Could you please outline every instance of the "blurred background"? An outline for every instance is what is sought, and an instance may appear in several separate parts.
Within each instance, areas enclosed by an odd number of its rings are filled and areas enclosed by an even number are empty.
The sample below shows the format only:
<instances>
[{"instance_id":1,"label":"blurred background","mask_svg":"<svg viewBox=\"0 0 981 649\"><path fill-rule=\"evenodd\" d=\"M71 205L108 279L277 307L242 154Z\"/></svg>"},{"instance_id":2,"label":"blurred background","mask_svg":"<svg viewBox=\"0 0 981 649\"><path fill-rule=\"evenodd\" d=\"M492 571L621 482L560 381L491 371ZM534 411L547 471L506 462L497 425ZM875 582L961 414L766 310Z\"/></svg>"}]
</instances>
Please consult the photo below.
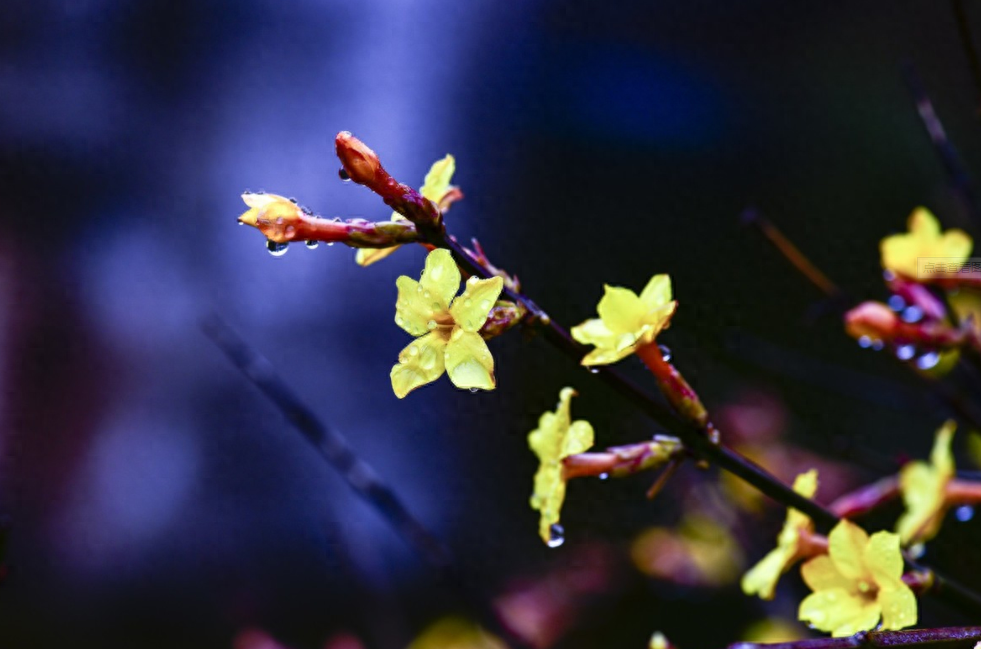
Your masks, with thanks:
<instances>
[{"instance_id":1,"label":"blurred background","mask_svg":"<svg viewBox=\"0 0 981 649\"><path fill-rule=\"evenodd\" d=\"M913 64L968 169L981 171L978 95L951 3L908 0L806 3L690 0L362 1L17 0L5 3L0 28L0 387L0 512L8 529L6 578L0 587L0 647L272 647L402 648L441 617L474 615L339 478L200 331L200 317L216 312L271 361L289 384L401 495L410 509L451 548L469 584L539 647L641 647L657 628L684 647L720 647L743 636L750 620L793 616L803 588L792 580L769 606L738 593L738 574L771 546L784 512L757 502L745 512L725 503L726 486L687 466L652 504L643 498L651 477L572 483L563 516L567 542L554 550L542 544L528 499L537 462L524 437L566 384L579 389L572 413L593 423L600 446L644 440L659 430L624 401L544 342L515 333L492 342L499 389L471 395L443 379L398 401L392 394L388 372L409 337L392 323L398 274L419 275L425 251L411 247L365 270L348 248L296 246L274 259L256 231L235 225L245 188L293 196L323 215L387 220L390 211L366 189L338 180L333 136L348 129L375 149L397 179L419 186L432 161L452 152L465 198L447 218L458 238L479 237L493 262L520 276L528 293L566 327L592 316L604 282L640 289L653 273L670 272L681 309L662 341L734 440L787 451L775 468L782 477L820 465L825 502L901 456L923 456L944 413L894 360L857 347L817 305L822 297L738 217L750 205L765 213L838 283L857 297L883 298L877 245L918 205L929 206L946 226L973 229L920 122L901 70ZM710 570L653 566L662 556L700 557L690 539L724 551ZM943 565L946 547L978 547L969 522L942 536L932 559ZM725 527L730 546L688 519L696 508ZM926 602L926 624L965 620ZM964 2L975 35L981 34L981 3ZM625 371L644 380L640 363L625 360Z\"/></svg>"}]
</instances>

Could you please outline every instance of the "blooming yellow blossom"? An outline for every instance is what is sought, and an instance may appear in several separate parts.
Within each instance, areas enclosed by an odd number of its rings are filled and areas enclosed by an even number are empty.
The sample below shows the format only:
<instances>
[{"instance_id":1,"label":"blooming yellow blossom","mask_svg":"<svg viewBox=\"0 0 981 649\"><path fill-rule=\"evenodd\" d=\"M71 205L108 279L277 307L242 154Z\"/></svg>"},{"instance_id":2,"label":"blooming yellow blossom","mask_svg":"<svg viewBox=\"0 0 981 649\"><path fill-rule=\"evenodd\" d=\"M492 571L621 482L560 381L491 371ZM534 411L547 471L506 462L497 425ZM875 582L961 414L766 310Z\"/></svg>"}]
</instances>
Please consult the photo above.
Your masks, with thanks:
<instances>
[{"instance_id":1,"label":"blooming yellow blossom","mask_svg":"<svg viewBox=\"0 0 981 649\"><path fill-rule=\"evenodd\" d=\"M451 155L447 154L444 158L435 162L431 167L424 180L424 183L419 192L426 198L438 204L450 188L450 184L455 168L455 158ZM356 263L362 266L368 266L387 257L397 250L401 246L397 245L386 248L378 248L374 249L366 248L358 249L356 253ZM394 221L407 220L401 215L394 211L390 220Z\"/></svg>"},{"instance_id":2,"label":"blooming yellow blossom","mask_svg":"<svg viewBox=\"0 0 981 649\"><path fill-rule=\"evenodd\" d=\"M559 402L555 411L542 414L537 428L528 434L528 443L541 462L534 479L534 491L530 501L531 507L540 512L540 536L548 544L560 542L561 534L553 534L553 527L558 525L566 490L566 481L563 475L562 460L569 456L585 452L594 444L594 434L592 426L585 420L571 421L570 410L571 398L577 394L573 388L567 387L561 390Z\"/></svg>"},{"instance_id":3,"label":"blooming yellow blossom","mask_svg":"<svg viewBox=\"0 0 981 649\"><path fill-rule=\"evenodd\" d=\"M605 285L605 293L597 308L599 318L585 321L571 330L573 338L583 344L595 345L595 349L585 356L581 362L587 366L612 364L635 352L638 347L652 343L657 335L668 326L678 303L672 299L670 276L663 274L653 276L639 296L629 289Z\"/></svg>"},{"instance_id":4,"label":"blooming yellow blossom","mask_svg":"<svg viewBox=\"0 0 981 649\"><path fill-rule=\"evenodd\" d=\"M744 557L739 544L728 528L706 514L686 514L677 529L653 527L642 532L631 544L630 553L635 567L643 574L685 585L719 587L732 583L739 575L744 565Z\"/></svg>"},{"instance_id":5,"label":"blooming yellow blossom","mask_svg":"<svg viewBox=\"0 0 981 649\"><path fill-rule=\"evenodd\" d=\"M649 649L670 649L671 646L665 635L662 632L658 631L652 634L649 643Z\"/></svg>"},{"instance_id":6,"label":"blooming yellow blossom","mask_svg":"<svg viewBox=\"0 0 981 649\"><path fill-rule=\"evenodd\" d=\"M910 462L902 468L899 479L900 487L907 510L898 521L896 531L904 545L912 543L929 541L938 533L946 511L946 488L949 481L954 477L955 469L950 447L956 424L953 420L947 420L937 432L929 463L922 461Z\"/></svg>"},{"instance_id":7,"label":"blooming yellow blossom","mask_svg":"<svg viewBox=\"0 0 981 649\"><path fill-rule=\"evenodd\" d=\"M917 259L921 257L946 258L946 263L958 265L969 257L973 244L971 237L960 229L951 229L941 234L940 224L931 212L919 206L910 216L908 220L909 233L893 235L885 238L880 242L881 261L883 268L909 278L917 278Z\"/></svg>"},{"instance_id":8,"label":"blooming yellow blossom","mask_svg":"<svg viewBox=\"0 0 981 649\"><path fill-rule=\"evenodd\" d=\"M391 379L394 392L400 399L416 388L436 380L445 372L456 387L490 390L495 387L493 358L479 332L503 288L503 280L499 277L488 279L469 278L462 294L453 298L460 285L461 274L447 249L435 249L428 254L422 276L418 282L406 276L397 278L398 296L395 322L405 330L418 338L401 351L398 364L391 369Z\"/></svg>"},{"instance_id":9,"label":"blooming yellow blossom","mask_svg":"<svg viewBox=\"0 0 981 649\"><path fill-rule=\"evenodd\" d=\"M760 599L773 600L775 587L780 577L799 557L801 531L809 532L813 531L813 523L809 517L795 509L789 508L784 525L778 537L777 546L744 575L741 584L743 592L748 595L759 595ZM817 488L817 470L813 469L797 476L792 489L806 498L813 498Z\"/></svg>"},{"instance_id":10,"label":"blooming yellow blossom","mask_svg":"<svg viewBox=\"0 0 981 649\"><path fill-rule=\"evenodd\" d=\"M882 620L882 630L898 630L915 624L917 620L917 601L911 589L902 581L903 567L899 536L890 532L880 531L869 537L861 528L847 520L841 520L828 537L829 554L816 557L803 565L801 570L803 579L814 592L803 600L799 608L799 619L837 637L849 636L861 631L873 629Z\"/></svg>"}]
</instances>

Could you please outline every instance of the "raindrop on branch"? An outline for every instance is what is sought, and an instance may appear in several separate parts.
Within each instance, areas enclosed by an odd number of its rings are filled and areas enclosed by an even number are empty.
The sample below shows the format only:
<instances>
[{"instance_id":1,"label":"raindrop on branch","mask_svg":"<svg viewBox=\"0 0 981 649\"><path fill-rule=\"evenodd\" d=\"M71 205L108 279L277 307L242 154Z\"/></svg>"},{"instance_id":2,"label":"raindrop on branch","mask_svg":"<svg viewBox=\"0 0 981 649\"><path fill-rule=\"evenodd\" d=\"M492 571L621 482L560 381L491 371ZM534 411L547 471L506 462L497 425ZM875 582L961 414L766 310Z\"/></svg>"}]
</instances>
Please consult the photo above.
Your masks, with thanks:
<instances>
[{"instance_id":1,"label":"raindrop on branch","mask_svg":"<svg viewBox=\"0 0 981 649\"><path fill-rule=\"evenodd\" d=\"M919 370L928 370L933 368L940 362L941 356L937 351L931 351L919 356L916 360L916 365Z\"/></svg>"},{"instance_id":2,"label":"raindrop on branch","mask_svg":"<svg viewBox=\"0 0 981 649\"><path fill-rule=\"evenodd\" d=\"M281 257L286 254L288 247L288 243L283 243L275 242L271 240L267 240L266 245L267 250L273 257Z\"/></svg>"},{"instance_id":3,"label":"raindrop on branch","mask_svg":"<svg viewBox=\"0 0 981 649\"><path fill-rule=\"evenodd\" d=\"M868 335L863 335L858 338L858 345L862 348L868 348L872 346L872 340Z\"/></svg>"},{"instance_id":4,"label":"raindrop on branch","mask_svg":"<svg viewBox=\"0 0 981 649\"><path fill-rule=\"evenodd\" d=\"M347 171L343 167L338 170L338 175L341 180L345 182L350 182L351 178Z\"/></svg>"},{"instance_id":5,"label":"raindrop on branch","mask_svg":"<svg viewBox=\"0 0 981 649\"><path fill-rule=\"evenodd\" d=\"M312 250L317 248L319 246L319 242L315 240L306 240L305 244L307 248Z\"/></svg>"},{"instance_id":6,"label":"raindrop on branch","mask_svg":"<svg viewBox=\"0 0 981 649\"><path fill-rule=\"evenodd\" d=\"M916 354L916 350L914 346L910 344L906 344L900 346L896 348L895 354L898 359L902 361L907 361L912 359Z\"/></svg>"},{"instance_id":7,"label":"raindrop on branch","mask_svg":"<svg viewBox=\"0 0 981 649\"><path fill-rule=\"evenodd\" d=\"M887 302L889 308L896 312L900 312L906 307L906 303L903 297L895 294L890 296Z\"/></svg>"},{"instance_id":8,"label":"raindrop on branch","mask_svg":"<svg viewBox=\"0 0 981 649\"><path fill-rule=\"evenodd\" d=\"M965 505L958 507L955 511L955 516L958 521L963 522L968 522L973 518L974 514L974 508L969 505Z\"/></svg>"},{"instance_id":9,"label":"raindrop on branch","mask_svg":"<svg viewBox=\"0 0 981 649\"><path fill-rule=\"evenodd\" d=\"M658 345L659 349L661 352L663 360L666 362L670 361L672 357L672 352L667 346L663 345Z\"/></svg>"},{"instance_id":10,"label":"raindrop on branch","mask_svg":"<svg viewBox=\"0 0 981 649\"><path fill-rule=\"evenodd\" d=\"M564 529L560 524L552 524L549 531L551 533L547 544L549 548L555 548L560 546L565 542Z\"/></svg>"}]
</instances>

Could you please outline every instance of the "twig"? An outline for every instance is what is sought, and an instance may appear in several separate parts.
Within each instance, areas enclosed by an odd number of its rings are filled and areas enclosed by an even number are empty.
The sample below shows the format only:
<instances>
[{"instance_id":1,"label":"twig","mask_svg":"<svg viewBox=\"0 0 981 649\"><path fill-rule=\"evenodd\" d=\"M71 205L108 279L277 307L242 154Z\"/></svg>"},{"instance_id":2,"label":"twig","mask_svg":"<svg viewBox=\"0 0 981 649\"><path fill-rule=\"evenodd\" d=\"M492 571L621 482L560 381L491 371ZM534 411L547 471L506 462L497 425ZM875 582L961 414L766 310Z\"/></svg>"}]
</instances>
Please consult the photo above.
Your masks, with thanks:
<instances>
[{"instance_id":1,"label":"twig","mask_svg":"<svg viewBox=\"0 0 981 649\"><path fill-rule=\"evenodd\" d=\"M971 649L981 638L981 627L952 627L929 629L898 631L881 631L861 632L853 636L841 638L821 638L782 643L764 644L743 642L730 645L727 649L843 649L865 647L934 647L940 649Z\"/></svg>"},{"instance_id":2,"label":"twig","mask_svg":"<svg viewBox=\"0 0 981 649\"><path fill-rule=\"evenodd\" d=\"M507 639L512 647L527 647L526 643L503 626L490 605L476 594L463 579L451 555L434 534L410 513L400 498L378 475L370 465L358 457L341 434L330 429L299 397L278 375L270 362L250 346L226 323L215 314L204 319L201 324L204 333L253 383L280 411L293 426L341 476L355 492L369 503L395 531L399 537L431 567L438 571L450 585L458 589L485 627Z\"/></svg>"},{"instance_id":3,"label":"twig","mask_svg":"<svg viewBox=\"0 0 981 649\"><path fill-rule=\"evenodd\" d=\"M981 227L981 210L978 206L976 193L971 179L955 147L949 140L922 81L912 63L906 62L902 69L904 78L921 120L939 158L960 201L976 227Z\"/></svg>"},{"instance_id":4,"label":"twig","mask_svg":"<svg viewBox=\"0 0 981 649\"><path fill-rule=\"evenodd\" d=\"M981 60L974 42L964 0L951 0L952 9L957 23L958 31L967 60L975 83L978 99L977 113L981 117Z\"/></svg>"}]
</instances>

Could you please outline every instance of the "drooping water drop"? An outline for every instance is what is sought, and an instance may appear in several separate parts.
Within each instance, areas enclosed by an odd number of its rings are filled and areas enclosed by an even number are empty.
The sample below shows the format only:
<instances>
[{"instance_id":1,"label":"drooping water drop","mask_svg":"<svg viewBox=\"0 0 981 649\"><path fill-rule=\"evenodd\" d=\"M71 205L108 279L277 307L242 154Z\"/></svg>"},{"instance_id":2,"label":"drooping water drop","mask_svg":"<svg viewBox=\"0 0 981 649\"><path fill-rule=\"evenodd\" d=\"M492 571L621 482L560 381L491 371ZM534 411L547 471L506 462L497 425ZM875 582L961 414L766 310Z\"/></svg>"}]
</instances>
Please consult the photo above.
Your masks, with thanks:
<instances>
[{"instance_id":1,"label":"drooping water drop","mask_svg":"<svg viewBox=\"0 0 981 649\"><path fill-rule=\"evenodd\" d=\"M916 354L916 348L910 344L904 344L896 348L895 354L898 359L902 361L907 361L913 358Z\"/></svg>"},{"instance_id":2,"label":"drooping water drop","mask_svg":"<svg viewBox=\"0 0 981 649\"><path fill-rule=\"evenodd\" d=\"M351 178L345 168L341 167L338 171L338 175L341 180L345 182L350 182Z\"/></svg>"},{"instance_id":3,"label":"drooping water drop","mask_svg":"<svg viewBox=\"0 0 981 649\"><path fill-rule=\"evenodd\" d=\"M877 339L872 342L872 349L876 351L880 351L884 348L885 344L881 339Z\"/></svg>"},{"instance_id":4,"label":"drooping water drop","mask_svg":"<svg viewBox=\"0 0 981 649\"><path fill-rule=\"evenodd\" d=\"M427 327L430 331L431 330L435 329L437 326L437 324L435 320L429 320L427 323Z\"/></svg>"},{"instance_id":5,"label":"drooping water drop","mask_svg":"<svg viewBox=\"0 0 981 649\"><path fill-rule=\"evenodd\" d=\"M549 548L555 548L560 546L565 542L564 529L560 524L551 524L549 532L549 539L547 543Z\"/></svg>"},{"instance_id":6,"label":"drooping water drop","mask_svg":"<svg viewBox=\"0 0 981 649\"><path fill-rule=\"evenodd\" d=\"M589 367L588 370L591 374L597 374L599 373L599 369L595 367Z\"/></svg>"},{"instance_id":7,"label":"drooping water drop","mask_svg":"<svg viewBox=\"0 0 981 649\"><path fill-rule=\"evenodd\" d=\"M491 305L490 301L485 299L481 301L480 306L481 310L484 311L489 311L491 307Z\"/></svg>"},{"instance_id":8,"label":"drooping water drop","mask_svg":"<svg viewBox=\"0 0 981 649\"><path fill-rule=\"evenodd\" d=\"M288 247L288 243L283 243L275 242L271 240L267 240L266 245L267 250L273 257L281 257L286 254Z\"/></svg>"},{"instance_id":9,"label":"drooping water drop","mask_svg":"<svg viewBox=\"0 0 981 649\"><path fill-rule=\"evenodd\" d=\"M926 548L924 543L917 543L909 547L907 551L911 559L915 559L914 560L922 558L926 552Z\"/></svg>"},{"instance_id":10,"label":"drooping water drop","mask_svg":"<svg viewBox=\"0 0 981 649\"><path fill-rule=\"evenodd\" d=\"M937 351L930 351L916 358L916 365L919 370L928 370L933 368L940 362L941 356Z\"/></svg>"},{"instance_id":11,"label":"drooping water drop","mask_svg":"<svg viewBox=\"0 0 981 649\"><path fill-rule=\"evenodd\" d=\"M266 194L265 190L261 189L255 192L258 195L264 195Z\"/></svg>"},{"instance_id":12,"label":"drooping water drop","mask_svg":"<svg viewBox=\"0 0 981 649\"><path fill-rule=\"evenodd\" d=\"M329 246L327 247L333 246L335 242L331 241L329 243L328 241L326 245Z\"/></svg>"},{"instance_id":13,"label":"drooping water drop","mask_svg":"<svg viewBox=\"0 0 981 649\"><path fill-rule=\"evenodd\" d=\"M294 197L289 197L288 199L291 203L296 204L298 203L298 200Z\"/></svg>"},{"instance_id":14,"label":"drooping water drop","mask_svg":"<svg viewBox=\"0 0 981 649\"><path fill-rule=\"evenodd\" d=\"M475 387L468 388L470 393L476 393L480 390L479 389Z\"/></svg>"},{"instance_id":15,"label":"drooping water drop","mask_svg":"<svg viewBox=\"0 0 981 649\"><path fill-rule=\"evenodd\" d=\"M306 240L305 244L307 248L312 250L318 248L319 244L319 242L315 240Z\"/></svg>"},{"instance_id":16,"label":"drooping water drop","mask_svg":"<svg viewBox=\"0 0 981 649\"><path fill-rule=\"evenodd\" d=\"M243 191L244 196L245 195L250 195L253 193L250 188L249 190L248 188Z\"/></svg>"},{"instance_id":17,"label":"drooping water drop","mask_svg":"<svg viewBox=\"0 0 981 649\"><path fill-rule=\"evenodd\" d=\"M671 350L666 345L658 345L660 351L662 355L663 360L666 362L671 360L672 354Z\"/></svg>"},{"instance_id":18,"label":"drooping water drop","mask_svg":"<svg viewBox=\"0 0 981 649\"><path fill-rule=\"evenodd\" d=\"M902 311L901 316L902 320L908 323L915 323L920 321L923 317L923 310L918 306L912 305Z\"/></svg>"},{"instance_id":19,"label":"drooping water drop","mask_svg":"<svg viewBox=\"0 0 981 649\"><path fill-rule=\"evenodd\" d=\"M609 473L604 473L606 472L599 474L598 477L601 480L607 480L609 477Z\"/></svg>"},{"instance_id":20,"label":"drooping water drop","mask_svg":"<svg viewBox=\"0 0 981 649\"><path fill-rule=\"evenodd\" d=\"M892 294L887 301L889 308L896 312L902 311L906 306L906 302L904 298L900 295Z\"/></svg>"},{"instance_id":21,"label":"drooping water drop","mask_svg":"<svg viewBox=\"0 0 981 649\"><path fill-rule=\"evenodd\" d=\"M955 516L958 521L963 522L968 522L973 518L974 514L974 508L969 505L962 505L955 510Z\"/></svg>"},{"instance_id":22,"label":"drooping water drop","mask_svg":"<svg viewBox=\"0 0 981 649\"><path fill-rule=\"evenodd\" d=\"M869 348L872 344L872 340L868 335L863 335L858 338L858 345L862 348Z\"/></svg>"}]
</instances>

